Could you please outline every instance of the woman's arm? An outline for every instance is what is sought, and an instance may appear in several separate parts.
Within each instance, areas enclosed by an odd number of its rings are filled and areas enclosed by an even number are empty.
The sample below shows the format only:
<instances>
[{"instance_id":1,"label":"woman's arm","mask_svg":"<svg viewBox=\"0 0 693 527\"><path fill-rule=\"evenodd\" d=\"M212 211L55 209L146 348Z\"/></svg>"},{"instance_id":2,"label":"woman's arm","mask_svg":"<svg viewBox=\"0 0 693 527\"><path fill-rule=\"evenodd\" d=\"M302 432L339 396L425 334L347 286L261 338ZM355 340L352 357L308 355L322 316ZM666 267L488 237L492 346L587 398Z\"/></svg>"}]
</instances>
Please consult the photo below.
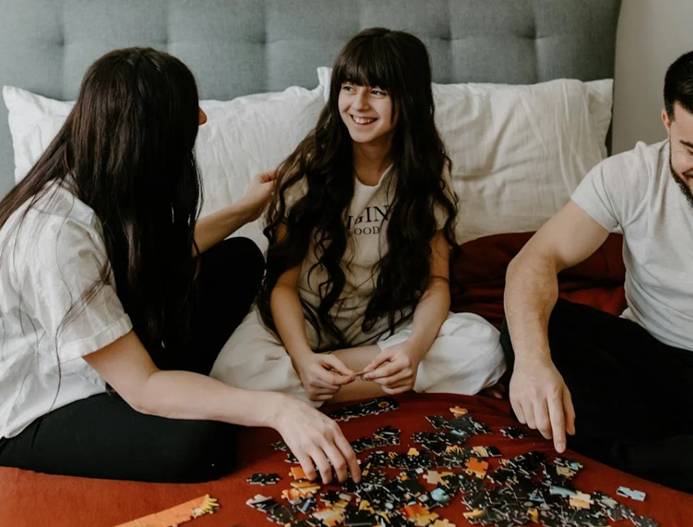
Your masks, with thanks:
<instances>
[{"instance_id":1,"label":"woman's arm","mask_svg":"<svg viewBox=\"0 0 693 527\"><path fill-rule=\"evenodd\" d=\"M341 482L346 478L348 469L355 480L359 479L360 472L354 453L335 422L302 401L280 393L244 390L232 387L210 377L186 371L164 371L157 368L135 333L132 331L111 344L83 358L134 409L142 413L176 419L211 420L249 426L268 426L277 430L299 460L305 472L312 479L315 475L314 465L319 468L323 481L331 479L331 463Z\"/></svg>"},{"instance_id":2,"label":"woman's arm","mask_svg":"<svg viewBox=\"0 0 693 527\"><path fill-rule=\"evenodd\" d=\"M194 236L197 247L198 253L202 253L223 240L245 224L256 220L261 216L273 192L276 175L276 171L269 171L253 177L243 197L235 203L208 216L199 219L196 225Z\"/></svg>"}]
</instances>

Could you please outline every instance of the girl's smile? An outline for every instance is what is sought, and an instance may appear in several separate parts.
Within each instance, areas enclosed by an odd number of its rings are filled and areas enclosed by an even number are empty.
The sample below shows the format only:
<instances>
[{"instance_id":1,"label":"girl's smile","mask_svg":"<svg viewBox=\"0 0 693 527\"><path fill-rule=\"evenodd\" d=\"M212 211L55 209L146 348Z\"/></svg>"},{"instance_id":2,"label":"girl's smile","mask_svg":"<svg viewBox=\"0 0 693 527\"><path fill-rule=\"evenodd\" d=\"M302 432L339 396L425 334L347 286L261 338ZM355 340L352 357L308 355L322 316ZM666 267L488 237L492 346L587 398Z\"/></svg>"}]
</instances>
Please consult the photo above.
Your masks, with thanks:
<instances>
[{"instance_id":1,"label":"girl's smile","mask_svg":"<svg viewBox=\"0 0 693 527\"><path fill-rule=\"evenodd\" d=\"M381 140L390 141L394 129L392 101L388 93L378 87L362 86L349 82L344 82L340 91L338 105L340 114L354 142L362 144L372 144Z\"/></svg>"}]
</instances>

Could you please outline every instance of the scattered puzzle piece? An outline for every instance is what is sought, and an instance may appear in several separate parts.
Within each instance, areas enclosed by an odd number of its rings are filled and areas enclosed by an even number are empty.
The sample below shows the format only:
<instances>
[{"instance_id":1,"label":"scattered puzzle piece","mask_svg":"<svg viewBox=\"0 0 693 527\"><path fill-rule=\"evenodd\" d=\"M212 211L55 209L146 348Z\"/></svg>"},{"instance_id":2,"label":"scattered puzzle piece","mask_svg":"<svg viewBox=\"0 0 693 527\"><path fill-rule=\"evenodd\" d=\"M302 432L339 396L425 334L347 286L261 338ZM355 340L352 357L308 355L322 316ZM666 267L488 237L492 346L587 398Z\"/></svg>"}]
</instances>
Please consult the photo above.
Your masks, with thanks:
<instances>
[{"instance_id":1,"label":"scattered puzzle piece","mask_svg":"<svg viewBox=\"0 0 693 527\"><path fill-rule=\"evenodd\" d=\"M511 439L520 439L526 437L525 433L520 429L516 427L508 427L500 430L500 432L505 436Z\"/></svg>"},{"instance_id":2,"label":"scattered puzzle piece","mask_svg":"<svg viewBox=\"0 0 693 527\"><path fill-rule=\"evenodd\" d=\"M261 473L257 473L247 479L248 482L252 484L267 485L274 484L278 483L281 479L279 475L274 473L266 474Z\"/></svg>"},{"instance_id":3,"label":"scattered puzzle piece","mask_svg":"<svg viewBox=\"0 0 693 527\"><path fill-rule=\"evenodd\" d=\"M476 458L472 458L467 462L466 472L482 480L486 475L489 464Z\"/></svg>"},{"instance_id":4,"label":"scattered puzzle piece","mask_svg":"<svg viewBox=\"0 0 693 527\"><path fill-rule=\"evenodd\" d=\"M307 480L309 479L306 475L303 469L299 466L300 467L292 467L290 474L295 480Z\"/></svg>"},{"instance_id":5,"label":"scattered puzzle piece","mask_svg":"<svg viewBox=\"0 0 693 527\"><path fill-rule=\"evenodd\" d=\"M122 524L116 527L140 527L144 526L159 527L176 527L181 524L188 522L203 515L212 514L218 510L219 506L217 500L211 497L207 494L174 507L163 511Z\"/></svg>"},{"instance_id":6,"label":"scattered puzzle piece","mask_svg":"<svg viewBox=\"0 0 693 527\"><path fill-rule=\"evenodd\" d=\"M468 410L467 409L457 406L449 409L455 418L463 416L468 414Z\"/></svg>"},{"instance_id":7,"label":"scattered puzzle piece","mask_svg":"<svg viewBox=\"0 0 693 527\"><path fill-rule=\"evenodd\" d=\"M429 470L426 475L425 478L428 484L437 485L443 482L442 477L452 475L454 472L439 472L434 470Z\"/></svg>"},{"instance_id":8,"label":"scattered puzzle piece","mask_svg":"<svg viewBox=\"0 0 693 527\"><path fill-rule=\"evenodd\" d=\"M637 501L644 501L646 497L646 493L637 490L633 490L626 487L620 486L622 487L618 487L617 492L618 496L627 497Z\"/></svg>"}]
</instances>

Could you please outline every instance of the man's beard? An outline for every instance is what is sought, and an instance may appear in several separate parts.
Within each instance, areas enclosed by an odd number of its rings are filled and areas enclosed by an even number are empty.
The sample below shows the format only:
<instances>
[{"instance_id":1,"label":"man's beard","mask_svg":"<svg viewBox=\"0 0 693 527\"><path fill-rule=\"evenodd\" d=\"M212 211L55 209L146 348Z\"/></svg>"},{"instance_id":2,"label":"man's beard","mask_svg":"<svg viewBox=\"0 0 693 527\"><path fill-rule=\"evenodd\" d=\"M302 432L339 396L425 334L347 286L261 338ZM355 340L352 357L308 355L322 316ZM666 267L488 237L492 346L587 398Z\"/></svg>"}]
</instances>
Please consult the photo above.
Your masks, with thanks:
<instances>
[{"instance_id":1,"label":"man's beard","mask_svg":"<svg viewBox=\"0 0 693 527\"><path fill-rule=\"evenodd\" d=\"M672 176L675 181L683 194L693 209L693 194L685 180L687 179L677 172L675 170L673 166L670 153L670 159L669 159Z\"/></svg>"}]
</instances>

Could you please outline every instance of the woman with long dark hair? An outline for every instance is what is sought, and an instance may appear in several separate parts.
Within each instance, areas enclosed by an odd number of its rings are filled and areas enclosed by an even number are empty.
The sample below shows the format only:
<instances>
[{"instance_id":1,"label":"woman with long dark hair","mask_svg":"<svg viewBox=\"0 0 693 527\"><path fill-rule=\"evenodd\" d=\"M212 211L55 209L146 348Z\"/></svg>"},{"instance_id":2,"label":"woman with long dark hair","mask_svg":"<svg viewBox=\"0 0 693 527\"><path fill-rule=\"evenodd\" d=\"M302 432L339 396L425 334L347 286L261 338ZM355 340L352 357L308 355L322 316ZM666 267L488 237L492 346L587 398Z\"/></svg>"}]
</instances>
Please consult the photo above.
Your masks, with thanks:
<instances>
[{"instance_id":1,"label":"woman with long dark hair","mask_svg":"<svg viewBox=\"0 0 693 527\"><path fill-rule=\"evenodd\" d=\"M268 238L267 271L259 297L258 310L251 312L221 351L210 374L235 386L280 390L318 403L409 391L475 393L497 382L504 368L497 330L475 314L449 314L449 256L455 246L454 229L456 201L447 176L452 166L435 126L429 57L424 43L409 33L373 27L358 34L348 42L337 57L332 74L329 97L316 126L278 170L277 191L268 211L265 233Z\"/></svg>"},{"instance_id":2,"label":"woman with long dark hair","mask_svg":"<svg viewBox=\"0 0 693 527\"><path fill-rule=\"evenodd\" d=\"M353 452L335 423L308 405L284 394L246 391L229 386L207 376L220 348L248 311L262 279L264 263L259 249L247 239L224 239L238 227L262 215L274 184L272 174L256 175L242 200L198 222L200 197L199 178L193 153L198 127L207 118L199 108L195 79L186 66L170 55L146 47L112 51L95 62L86 73L76 104L54 141L25 178L0 203L0 464L58 474L154 481L198 481L216 478L233 469L235 425L276 427L311 477L317 465L328 482L334 467L340 480L359 472Z\"/></svg>"}]
</instances>

